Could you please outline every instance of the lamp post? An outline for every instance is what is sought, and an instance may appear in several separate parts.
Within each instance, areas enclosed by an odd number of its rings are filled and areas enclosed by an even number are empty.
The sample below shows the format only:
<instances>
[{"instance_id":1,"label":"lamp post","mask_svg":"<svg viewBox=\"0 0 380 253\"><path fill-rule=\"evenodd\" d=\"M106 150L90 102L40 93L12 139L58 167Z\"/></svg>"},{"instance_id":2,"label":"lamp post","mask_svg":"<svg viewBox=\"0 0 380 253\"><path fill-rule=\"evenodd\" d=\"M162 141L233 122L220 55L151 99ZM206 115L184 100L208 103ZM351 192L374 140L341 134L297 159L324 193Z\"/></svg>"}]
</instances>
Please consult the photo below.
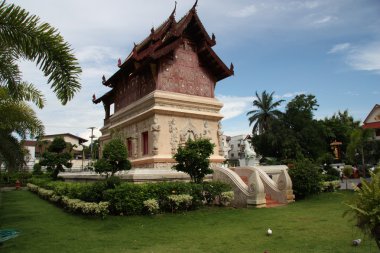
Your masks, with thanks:
<instances>
[{"instance_id":1,"label":"lamp post","mask_svg":"<svg viewBox=\"0 0 380 253\"><path fill-rule=\"evenodd\" d=\"M93 129L94 131L95 127L89 127L88 129L92 130L91 131L90 139L91 139L90 145L91 159L91 163L92 165L93 157L93 140L95 137L93 134Z\"/></svg>"}]
</instances>

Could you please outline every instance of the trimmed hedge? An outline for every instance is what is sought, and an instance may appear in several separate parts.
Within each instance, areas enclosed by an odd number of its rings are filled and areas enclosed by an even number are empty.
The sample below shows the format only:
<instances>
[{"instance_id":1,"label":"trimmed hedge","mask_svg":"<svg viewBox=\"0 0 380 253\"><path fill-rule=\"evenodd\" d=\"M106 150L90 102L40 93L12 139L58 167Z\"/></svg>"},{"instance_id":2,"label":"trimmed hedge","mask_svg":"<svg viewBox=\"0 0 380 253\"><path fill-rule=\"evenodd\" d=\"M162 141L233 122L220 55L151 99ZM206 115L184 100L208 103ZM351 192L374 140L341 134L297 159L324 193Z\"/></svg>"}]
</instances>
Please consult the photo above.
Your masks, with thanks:
<instances>
[{"instance_id":1,"label":"trimmed hedge","mask_svg":"<svg viewBox=\"0 0 380 253\"><path fill-rule=\"evenodd\" d=\"M195 209L206 204L213 204L224 205L220 200L224 200L221 193L230 191L231 187L225 183L217 182L205 182L200 184L181 182L165 182L140 184L126 183L121 183L120 185L110 184L105 181L92 183L80 183L56 181L51 181L46 179L36 178L32 178L29 182L37 186L53 192L55 196L65 196L71 199L77 199L86 202L90 202L97 203L107 201L109 204L108 208L111 214L120 215L133 215L150 214L153 212L146 205L146 200L156 200L159 206L159 211L164 212L183 211ZM173 208L173 197L180 195L187 195L191 197L191 201ZM116 187L111 189L108 187Z\"/></svg>"},{"instance_id":2,"label":"trimmed hedge","mask_svg":"<svg viewBox=\"0 0 380 253\"><path fill-rule=\"evenodd\" d=\"M109 203L107 202L98 202L100 203L92 202L88 202L77 199L70 198L64 195L60 195L53 190L46 189L30 183L28 183L27 186L30 191L38 194L41 198L57 204L64 207L68 211L85 215L89 215L100 216L103 218L107 215L109 211L108 209Z\"/></svg>"}]
</instances>

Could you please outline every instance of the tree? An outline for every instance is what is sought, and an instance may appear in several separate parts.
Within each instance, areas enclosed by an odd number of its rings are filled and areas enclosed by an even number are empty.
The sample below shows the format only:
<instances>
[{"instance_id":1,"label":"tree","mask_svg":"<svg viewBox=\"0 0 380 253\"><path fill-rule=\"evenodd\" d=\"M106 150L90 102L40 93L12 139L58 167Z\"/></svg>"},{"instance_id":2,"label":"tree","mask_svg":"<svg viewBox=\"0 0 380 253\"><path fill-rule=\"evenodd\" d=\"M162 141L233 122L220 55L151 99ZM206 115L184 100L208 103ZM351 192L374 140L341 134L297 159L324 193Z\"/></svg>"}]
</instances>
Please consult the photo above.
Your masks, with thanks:
<instances>
[{"instance_id":1,"label":"tree","mask_svg":"<svg viewBox=\"0 0 380 253\"><path fill-rule=\"evenodd\" d=\"M365 175L365 157L366 155L364 151L365 151L365 147L371 140L373 136L373 130L371 129L365 129L359 128L352 131L350 138L350 142L347 147L347 155L350 160L355 163L360 163L361 161L362 167L362 171L364 177Z\"/></svg>"},{"instance_id":2,"label":"tree","mask_svg":"<svg viewBox=\"0 0 380 253\"><path fill-rule=\"evenodd\" d=\"M293 190L295 194L297 199L300 198L304 198L310 195L316 194L321 191L321 186L322 176L319 171L319 167L314 164L308 159L303 159L305 160L300 160L294 163L294 167L289 169L289 174L292 180Z\"/></svg>"},{"instance_id":3,"label":"tree","mask_svg":"<svg viewBox=\"0 0 380 253\"><path fill-rule=\"evenodd\" d=\"M105 173L108 178L110 172L111 177L118 171L127 170L131 170L131 163L127 158L128 154L127 149L121 139L113 139L106 144L105 144L103 152L103 157L94 163L95 172L100 174Z\"/></svg>"},{"instance_id":4,"label":"tree","mask_svg":"<svg viewBox=\"0 0 380 253\"><path fill-rule=\"evenodd\" d=\"M310 94L306 95L302 94L298 95L294 98L287 104L286 109L284 116L284 121L287 128L291 130L293 135L301 149L302 155L307 158L314 160L323 155L326 151L326 144L324 138L320 138L325 136L323 124L312 118L314 117L313 111L315 111L319 105L317 103L315 96Z\"/></svg>"},{"instance_id":5,"label":"tree","mask_svg":"<svg viewBox=\"0 0 380 253\"><path fill-rule=\"evenodd\" d=\"M342 160L344 161L347 159L346 154L346 150L349 143L351 134L354 130L359 128L360 121L355 121L353 117L349 114L347 110L343 112L339 111L330 118L326 117L321 121L325 128L326 142L327 146L326 149L331 153L329 144L336 140L342 142L341 151Z\"/></svg>"},{"instance_id":6,"label":"tree","mask_svg":"<svg viewBox=\"0 0 380 253\"><path fill-rule=\"evenodd\" d=\"M11 170L20 167L24 160L23 151L17 138L11 134L16 133L23 139L29 134L32 135L39 135L43 133L44 129L42 123L28 104L22 101L14 100L10 95L8 89L0 86L0 159L0 164L4 161Z\"/></svg>"},{"instance_id":7,"label":"tree","mask_svg":"<svg viewBox=\"0 0 380 253\"><path fill-rule=\"evenodd\" d=\"M275 108L279 106L284 100L280 100L273 103L273 99L274 91L270 94L265 91L263 91L260 98L256 90L256 98L253 102L253 107L258 108L250 111L246 115L251 117L249 117L249 127L254 123L252 131L253 134L259 133L259 134L263 133L268 130L271 120L276 119L281 115L281 112Z\"/></svg>"},{"instance_id":8,"label":"tree","mask_svg":"<svg viewBox=\"0 0 380 253\"><path fill-rule=\"evenodd\" d=\"M187 173L190 177L192 182L201 183L203 179L207 174L212 174L213 170L209 168L209 158L213 151L215 145L211 143L209 139L201 139L193 140L189 139L186 143L184 147L179 147L176 154L172 157L176 160L177 164L173 166L173 169Z\"/></svg>"},{"instance_id":9,"label":"tree","mask_svg":"<svg viewBox=\"0 0 380 253\"><path fill-rule=\"evenodd\" d=\"M380 249L380 173L375 174L371 173L372 180L369 182L364 179L361 180L361 188L357 187L355 189L356 194L352 200L347 204L351 209L344 214L352 213L356 219L358 227L365 233L371 235L375 240L379 249Z\"/></svg>"},{"instance_id":10,"label":"tree","mask_svg":"<svg viewBox=\"0 0 380 253\"><path fill-rule=\"evenodd\" d=\"M46 166L48 171L51 172L51 176L55 181L58 177L59 172L63 172L65 167L69 168L73 167L71 162L72 156L67 150L67 145L63 138L61 137L56 137L52 142L48 148L48 151L43 153L40 163L41 166Z\"/></svg>"},{"instance_id":11,"label":"tree","mask_svg":"<svg viewBox=\"0 0 380 253\"><path fill-rule=\"evenodd\" d=\"M44 75L48 77L48 82L62 104L66 104L81 87L78 76L81 71L77 61L72 52L68 43L64 42L62 36L52 27L49 24L40 22L38 17L30 14L19 6L6 4L5 0L0 2L0 87L2 95L0 109L0 111L5 112L7 117L1 118L1 124L0 129L2 141L0 141L0 159L6 160L10 164L15 163L16 156L10 156L7 151L21 149L20 145L17 139L12 138L12 133L18 133L23 139L28 133L32 136L43 134L43 127L40 121L36 117L34 112L29 105L25 104L24 101L30 101L42 109L45 100L41 92L31 84L26 82L21 79L21 72L17 63L21 59L35 61L39 69L43 71ZM7 100L3 100L5 95ZM20 155L17 159L20 161Z\"/></svg>"}]
</instances>

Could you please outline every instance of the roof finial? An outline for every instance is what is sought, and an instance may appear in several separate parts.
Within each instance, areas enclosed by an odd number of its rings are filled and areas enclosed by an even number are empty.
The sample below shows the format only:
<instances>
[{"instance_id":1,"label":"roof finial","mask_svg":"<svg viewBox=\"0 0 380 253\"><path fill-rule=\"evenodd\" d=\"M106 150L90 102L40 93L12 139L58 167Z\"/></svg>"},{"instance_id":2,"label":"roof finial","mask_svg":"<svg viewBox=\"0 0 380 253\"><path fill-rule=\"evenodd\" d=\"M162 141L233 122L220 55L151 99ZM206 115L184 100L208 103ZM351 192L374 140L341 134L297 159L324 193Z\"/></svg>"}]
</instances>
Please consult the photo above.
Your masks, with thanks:
<instances>
[{"instance_id":1,"label":"roof finial","mask_svg":"<svg viewBox=\"0 0 380 253\"><path fill-rule=\"evenodd\" d=\"M153 34L155 30L154 31L154 27L152 27L151 30L151 34Z\"/></svg>"},{"instance_id":2,"label":"roof finial","mask_svg":"<svg viewBox=\"0 0 380 253\"><path fill-rule=\"evenodd\" d=\"M233 72L234 72L234 66L232 62L231 61L230 67L230 71Z\"/></svg>"},{"instance_id":3,"label":"roof finial","mask_svg":"<svg viewBox=\"0 0 380 253\"><path fill-rule=\"evenodd\" d=\"M177 1L175 1L175 6L170 16L173 17L174 17L176 11Z\"/></svg>"},{"instance_id":4,"label":"roof finial","mask_svg":"<svg viewBox=\"0 0 380 253\"><path fill-rule=\"evenodd\" d=\"M212 40L215 44L216 39L215 35L216 34L212 33Z\"/></svg>"},{"instance_id":5,"label":"roof finial","mask_svg":"<svg viewBox=\"0 0 380 253\"><path fill-rule=\"evenodd\" d=\"M119 68L122 64L122 62L120 58L119 57L117 65Z\"/></svg>"},{"instance_id":6,"label":"roof finial","mask_svg":"<svg viewBox=\"0 0 380 253\"><path fill-rule=\"evenodd\" d=\"M102 79L102 84L105 84L106 80L105 76L103 74Z\"/></svg>"},{"instance_id":7,"label":"roof finial","mask_svg":"<svg viewBox=\"0 0 380 253\"><path fill-rule=\"evenodd\" d=\"M198 0L196 0L192 8L193 9L195 9L198 3Z\"/></svg>"}]
</instances>

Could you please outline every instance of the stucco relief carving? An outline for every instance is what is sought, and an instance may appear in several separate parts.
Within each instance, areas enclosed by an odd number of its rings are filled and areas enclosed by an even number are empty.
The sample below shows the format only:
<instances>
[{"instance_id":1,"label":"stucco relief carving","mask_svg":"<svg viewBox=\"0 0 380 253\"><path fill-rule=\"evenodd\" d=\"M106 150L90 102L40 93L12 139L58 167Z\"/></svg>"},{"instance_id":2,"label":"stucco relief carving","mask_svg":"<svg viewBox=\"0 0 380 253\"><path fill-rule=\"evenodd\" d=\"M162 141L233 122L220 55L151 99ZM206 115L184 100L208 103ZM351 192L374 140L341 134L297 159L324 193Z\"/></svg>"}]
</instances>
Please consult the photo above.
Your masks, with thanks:
<instances>
[{"instance_id":1,"label":"stucco relief carving","mask_svg":"<svg viewBox=\"0 0 380 253\"><path fill-rule=\"evenodd\" d=\"M174 154L176 153L178 145L178 130L176 126L175 120L174 118L168 122L169 124L170 141L171 149L171 153Z\"/></svg>"},{"instance_id":2,"label":"stucco relief carving","mask_svg":"<svg viewBox=\"0 0 380 253\"><path fill-rule=\"evenodd\" d=\"M217 138L219 146L219 155L223 156L224 155L223 148L223 133L222 129L221 122L218 123Z\"/></svg>"},{"instance_id":3,"label":"stucco relief carving","mask_svg":"<svg viewBox=\"0 0 380 253\"><path fill-rule=\"evenodd\" d=\"M134 159L138 158L139 142L139 134L136 132L132 138L133 154L133 158L136 158Z\"/></svg>"},{"instance_id":4,"label":"stucco relief carving","mask_svg":"<svg viewBox=\"0 0 380 253\"><path fill-rule=\"evenodd\" d=\"M203 138L207 139L211 139L211 131L208 125L208 121L206 121L208 120L204 121L204 127L203 134Z\"/></svg>"},{"instance_id":5,"label":"stucco relief carving","mask_svg":"<svg viewBox=\"0 0 380 253\"><path fill-rule=\"evenodd\" d=\"M160 128L160 124L159 126L158 121L156 117L154 117L153 120L153 124L151 126L152 137L153 145L152 151L153 155L157 155L158 153L159 146L158 143Z\"/></svg>"},{"instance_id":6,"label":"stucco relief carving","mask_svg":"<svg viewBox=\"0 0 380 253\"><path fill-rule=\"evenodd\" d=\"M190 118L184 128L180 131L180 143L181 145L185 144L188 139L190 139L194 140L200 138L201 136L198 132L197 130L191 122Z\"/></svg>"}]
</instances>

